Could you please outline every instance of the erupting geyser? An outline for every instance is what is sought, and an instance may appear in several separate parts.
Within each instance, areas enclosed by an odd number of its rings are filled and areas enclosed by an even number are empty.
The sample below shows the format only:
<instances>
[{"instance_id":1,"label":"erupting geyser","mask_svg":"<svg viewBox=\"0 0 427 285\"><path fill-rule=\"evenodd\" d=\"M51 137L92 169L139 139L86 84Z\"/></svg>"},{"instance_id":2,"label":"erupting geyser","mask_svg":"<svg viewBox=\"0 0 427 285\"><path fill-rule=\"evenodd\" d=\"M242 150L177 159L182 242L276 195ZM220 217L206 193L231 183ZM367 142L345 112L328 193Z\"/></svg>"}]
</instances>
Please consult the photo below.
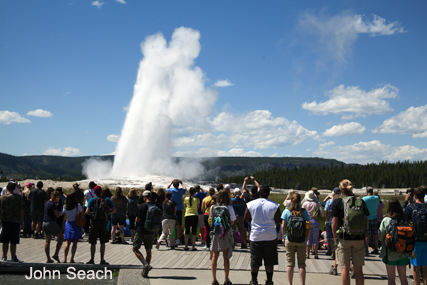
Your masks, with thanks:
<instances>
[{"instance_id":1,"label":"erupting geyser","mask_svg":"<svg viewBox=\"0 0 427 285\"><path fill-rule=\"evenodd\" d=\"M100 173L97 169L102 163L95 161L88 161L84 167L86 175L90 178L125 177L152 174L175 176L190 178L199 174L202 169L201 165L197 163L173 164L172 159L172 144L174 137L208 129L207 117L216 100L216 92L205 88L205 80L203 72L199 67L194 66L194 60L198 57L200 50L200 33L190 28L181 27L174 30L169 46L161 33L149 36L142 42L141 47L143 58L140 63L134 92L116 149L114 164L110 170L103 168Z\"/></svg>"}]
</instances>

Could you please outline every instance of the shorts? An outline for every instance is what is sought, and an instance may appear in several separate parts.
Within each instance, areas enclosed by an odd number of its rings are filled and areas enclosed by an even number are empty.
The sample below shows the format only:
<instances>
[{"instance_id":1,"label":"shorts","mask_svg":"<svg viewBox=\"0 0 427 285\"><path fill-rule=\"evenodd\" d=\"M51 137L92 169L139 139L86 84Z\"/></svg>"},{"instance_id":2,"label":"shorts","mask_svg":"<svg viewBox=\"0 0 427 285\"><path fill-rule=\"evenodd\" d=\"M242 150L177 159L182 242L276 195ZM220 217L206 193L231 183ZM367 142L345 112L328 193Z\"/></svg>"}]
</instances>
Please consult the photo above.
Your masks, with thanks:
<instances>
[{"instance_id":1,"label":"shorts","mask_svg":"<svg viewBox=\"0 0 427 285\"><path fill-rule=\"evenodd\" d=\"M7 243L15 244L19 244L20 240L20 229L21 231L20 223L8 222L3 222L2 225L2 230L0 236L0 243L9 244Z\"/></svg>"},{"instance_id":2,"label":"shorts","mask_svg":"<svg viewBox=\"0 0 427 285\"><path fill-rule=\"evenodd\" d=\"M337 261L340 266L350 266L350 259L353 265L360 266L364 266L365 252L365 244L364 240L344 240L339 237L337 246L336 255Z\"/></svg>"},{"instance_id":3,"label":"shorts","mask_svg":"<svg viewBox=\"0 0 427 285\"><path fill-rule=\"evenodd\" d=\"M111 224L112 226L119 225L126 225L126 214L119 213L115 213L111 215Z\"/></svg>"},{"instance_id":4,"label":"shorts","mask_svg":"<svg viewBox=\"0 0 427 285\"><path fill-rule=\"evenodd\" d=\"M269 241L250 241L251 267L258 267L262 266L262 260L264 260L264 266L273 266L278 264L277 240L276 239Z\"/></svg>"},{"instance_id":5,"label":"shorts","mask_svg":"<svg viewBox=\"0 0 427 285\"><path fill-rule=\"evenodd\" d=\"M107 220L96 220L98 221L93 221L90 229L89 236L89 243L92 244L97 244L97 240L99 236L100 244L105 244L109 237L107 235L107 230L106 228Z\"/></svg>"},{"instance_id":6,"label":"shorts","mask_svg":"<svg viewBox=\"0 0 427 285\"><path fill-rule=\"evenodd\" d=\"M327 235L327 239L333 239L333 235L332 228L330 223L326 223L325 226Z\"/></svg>"},{"instance_id":7,"label":"shorts","mask_svg":"<svg viewBox=\"0 0 427 285\"><path fill-rule=\"evenodd\" d=\"M37 223L43 223L44 214L44 210L34 210L36 211L31 211L31 218L32 222Z\"/></svg>"},{"instance_id":8,"label":"shorts","mask_svg":"<svg viewBox=\"0 0 427 285\"><path fill-rule=\"evenodd\" d=\"M416 258L410 261L413 266L419 267L422 266L427 266L427 242L416 241L415 247L414 249L416 256Z\"/></svg>"},{"instance_id":9,"label":"shorts","mask_svg":"<svg viewBox=\"0 0 427 285\"><path fill-rule=\"evenodd\" d=\"M143 242L146 250L151 250L152 248L153 241L154 237L154 233L146 234L142 234L138 229L135 233L134 241L133 243L133 247L135 250L139 250Z\"/></svg>"},{"instance_id":10,"label":"shorts","mask_svg":"<svg viewBox=\"0 0 427 285\"><path fill-rule=\"evenodd\" d=\"M129 228L130 230L134 230L135 228L135 224L136 216L131 216L133 215L129 216L128 215L129 221Z\"/></svg>"},{"instance_id":11,"label":"shorts","mask_svg":"<svg viewBox=\"0 0 427 285\"><path fill-rule=\"evenodd\" d=\"M182 210L180 211L176 211L177 223L177 225L182 226Z\"/></svg>"},{"instance_id":12,"label":"shorts","mask_svg":"<svg viewBox=\"0 0 427 285\"><path fill-rule=\"evenodd\" d=\"M369 226L368 231L369 235L374 236L378 236L378 219L374 218L376 219L370 220L369 221Z\"/></svg>"},{"instance_id":13,"label":"shorts","mask_svg":"<svg viewBox=\"0 0 427 285\"><path fill-rule=\"evenodd\" d=\"M385 259L381 260L387 265L396 266L405 266L405 268L408 264L409 266L409 258L403 258L405 259L401 259L396 261L392 261L388 260L386 264Z\"/></svg>"},{"instance_id":14,"label":"shorts","mask_svg":"<svg viewBox=\"0 0 427 285\"><path fill-rule=\"evenodd\" d=\"M198 217L198 223L197 227L203 229L204 227L204 214L199 214Z\"/></svg>"},{"instance_id":15,"label":"shorts","mask_svg":"<svg viewBox=\"0 0 427 285\"><path fill-rule=\"evenodd\" d=\"M43 222L42 227L43 231L44 229L45 234L51 235L55 236L62 232L62 231L58 224L55 219L55 221L53 221Z\"/></svg>"},{"instance_id":16,"label":"shorts","mask_svg":"<svg viewBox=\"0 0 427 285\"><path fill-rule=\"evenodd\" d=\"M185 219L185 229L184 233L185 235L189 235L190 233L190 227L191 229L191 234L193 235L197 235L197 227L199 218L195 215L190 215L192 216L186 216Z\"/></svg>"},{"instance_id":17,"label":"shorts","mask_svg":"<svg viewBox=\"0 0 427 285\"><path fill-rule=\"evenodd\" d=\"M306 258L306 243L304 242L299 243L295 242L291 242L287 240L285 242L286 258L288 268L289 267L295 267L295 254L297 254L297 260L299 268L303 268L307 265L305 264Z\"/></svg>"}]
</instances>

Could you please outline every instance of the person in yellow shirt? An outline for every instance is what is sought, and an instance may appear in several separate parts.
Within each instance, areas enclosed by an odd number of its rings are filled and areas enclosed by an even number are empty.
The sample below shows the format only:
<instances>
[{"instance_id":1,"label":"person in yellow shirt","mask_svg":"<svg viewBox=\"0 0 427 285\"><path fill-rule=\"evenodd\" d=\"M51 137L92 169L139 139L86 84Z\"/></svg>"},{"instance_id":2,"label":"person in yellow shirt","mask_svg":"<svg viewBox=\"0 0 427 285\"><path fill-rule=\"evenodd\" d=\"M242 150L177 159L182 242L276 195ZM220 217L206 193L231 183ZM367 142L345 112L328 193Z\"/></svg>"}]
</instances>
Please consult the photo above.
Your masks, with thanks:
<instances>
[{"instance_id":1,"label":"person in yellow shirt","mask_svg":"<svg viewBox=\"0 0 427 285\"><path fill-rule=\"evenodd\" d=\"M190 197L186 197L184 201L185 215L185 230L184 232L185 246L184 250L189 250L188 245L190 229L191 227L192 241L192 252L197 250L195 247L197 233L198 217L198 211L200 200L193 196L196 194L196 190L193 186L190 189Z\"/></svg>"}]
</instances>

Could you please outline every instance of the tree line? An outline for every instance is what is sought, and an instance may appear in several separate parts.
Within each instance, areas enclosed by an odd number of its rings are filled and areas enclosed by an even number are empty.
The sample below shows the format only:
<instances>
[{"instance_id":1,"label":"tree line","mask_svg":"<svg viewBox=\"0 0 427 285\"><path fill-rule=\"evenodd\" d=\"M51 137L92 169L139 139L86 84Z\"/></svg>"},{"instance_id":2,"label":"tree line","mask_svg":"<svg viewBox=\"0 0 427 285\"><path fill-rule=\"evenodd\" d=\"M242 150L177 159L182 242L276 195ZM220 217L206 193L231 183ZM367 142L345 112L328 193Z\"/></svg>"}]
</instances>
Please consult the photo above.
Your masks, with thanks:
<instances>
[{"instance_id":1,"label":"tree line","mask_svg":"<svg viewBox=\"0 0 427 285\"><path fill-rule=\"evenodd\" d=\"M219 182L226 183L233 183L242 184L245 177L251 175L255 177L259 183L268 185L272 187L285 189L308 190L312 187L316 187L320 189L332 189L338 186L340 181L344 179L349 179L355 188L361 188L367 186L371 186L375 188L414 188L423 185L427 185L427 161L417 161L411 162L407 161L391 163L385 161L378 164L373 163L364 165L348 165L334 166L331 162L330 166L315 167L310 165L296 166L292 168L286 168L276 167L258 171L254 173L249 173L244 176L233 176L221 178Z\"/></svg>"}]
</instances>

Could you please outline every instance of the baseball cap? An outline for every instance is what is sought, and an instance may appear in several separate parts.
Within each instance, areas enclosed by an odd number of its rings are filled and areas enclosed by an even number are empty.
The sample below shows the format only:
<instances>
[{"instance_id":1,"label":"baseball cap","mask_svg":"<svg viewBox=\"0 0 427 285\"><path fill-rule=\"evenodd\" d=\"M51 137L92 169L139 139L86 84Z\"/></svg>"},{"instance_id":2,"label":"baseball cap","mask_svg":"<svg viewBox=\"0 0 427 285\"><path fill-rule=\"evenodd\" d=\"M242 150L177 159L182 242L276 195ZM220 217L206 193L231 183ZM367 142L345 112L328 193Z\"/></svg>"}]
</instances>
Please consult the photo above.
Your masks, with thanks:
<instances>
[{"instance_id":1,"label":"baseball cap","mask_svg":"<svg viewBox=\"0 0 427 285\"><path fill-rule=\"evenodd\" d=\"M265 185L261 186L261 188L259 192L261 196L268 196L270 194L270 190L269 186Z\"/></svg>"},{"instance_id":2,"label":"baseball cap","mask_svg":"<svg viewBox=\"0 0 427 285\"><path fill-rule=\"evenodd\" d=\"M146 197L151 197L152 193L151 195L151 191L147 190L145 190L142 195Z\"/></svg>"},{"instance_id":3,"label":"baseball cap","mask_svg":"<svg viewBox=\"0 0 427 285\"><path fill-rule=\"evenodd\" d=\"M233 194L237 196L240 196L242 193L240 189L238 188L237 188L233 190Z\"/></svg>"},{"instance_id":4,"label":"baseball cap","mask_svg":"<svg viewBox=\"0 0 427 285\"><path fill-rule=\"evenodd\" d=\"M230 184L225 184L224 187L224 189L231 189L231 188Z\"/></svg>"},{"instance_id":5,"label":"baseball cap","mask_svg":"<svg viewBox=\"0 0 427 285\"><path fill-rule=\"evenodd\" d=\"M29 187L34 186L34 183L32 183L28 182L26 185L26 187Z\"/></svg>"},{"instance_id":6,"label":"baseball cap","mask_svg":"<svg viewBox=\"0 0 427 285\"><path fill-rule=\"evenodd\" d=\"M370 186L369 185L366 189L367 192L372 193L373 193L373 188Z\"/></svg>"},{"instance_id":7,"label":"baseball cap","mask_svg":"<svg viewBox=\"0 0 427 285\"><path fill-rule=\"evenodd\" d=\"M335 187L333 190L334 194L341 194L341 191L339 187Z\"/></svg>"},{"instance_id":8,"label":"baseball cap","mask_svg":"<svg viewBox=\"0 0 427 285\"><path fill-rule=\"evenodd\" d=\"M102 192L102 188L98 185L94 187L94 193L99 196L99 194L100 196Z\"/></svg>"}]
</instances>

